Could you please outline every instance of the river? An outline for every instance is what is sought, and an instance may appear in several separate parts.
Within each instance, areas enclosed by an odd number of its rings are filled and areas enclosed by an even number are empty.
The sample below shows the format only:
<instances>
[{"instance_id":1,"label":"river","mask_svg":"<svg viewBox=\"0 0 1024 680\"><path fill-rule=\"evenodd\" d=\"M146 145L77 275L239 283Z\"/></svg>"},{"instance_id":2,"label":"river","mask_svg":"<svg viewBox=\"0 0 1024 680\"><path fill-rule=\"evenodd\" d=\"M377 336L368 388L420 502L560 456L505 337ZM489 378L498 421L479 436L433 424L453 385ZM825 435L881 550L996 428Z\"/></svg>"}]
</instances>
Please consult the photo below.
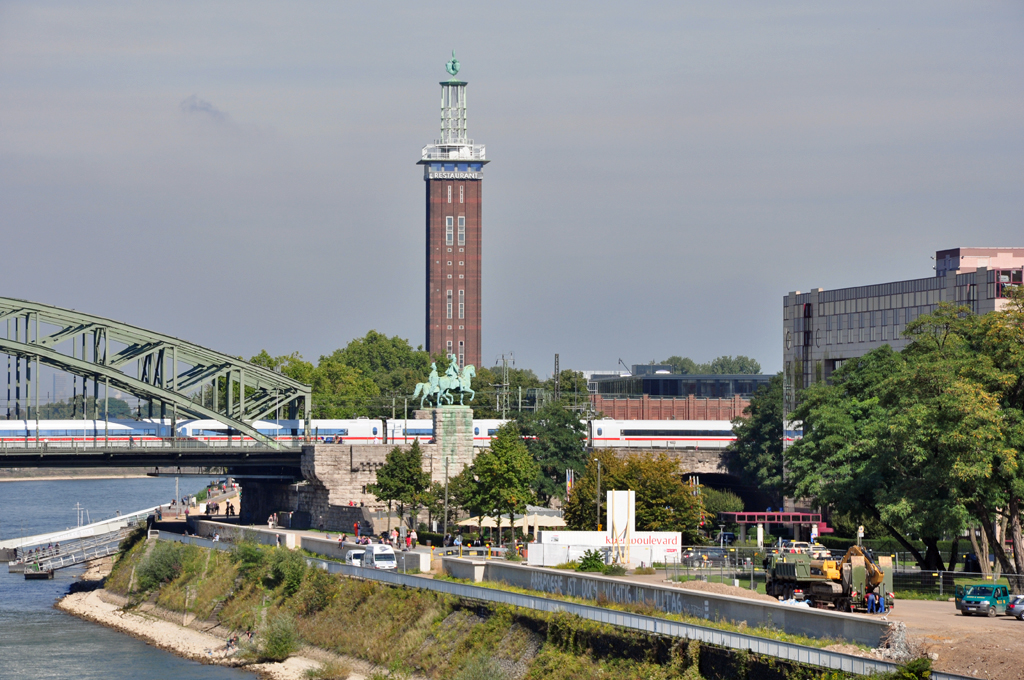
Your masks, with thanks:
<instances>
[{"instance_id":1,"label":"river","mask_svg":"<svg viewBox=\"0 0 1024 680\"><path fill-rule=\"evenodd\" d=\"M5 564L0 564L0 679L74 678L78 680L124 678L139 680L195 680L250 679L255 676L242 671L185 660L128 636L56 610L53 605L82 571L80 567L58 570L53 580L26 581L21 574L8 574ZM60 530L75 526L77 522L76 502L87 510L92 521L168 502L175 496L174 478L147 478L142 479L70 480L0 482L0 539ZM179 494L193 493L202 488L206 479L181 477Z\"/></svg>"}]
</instances>

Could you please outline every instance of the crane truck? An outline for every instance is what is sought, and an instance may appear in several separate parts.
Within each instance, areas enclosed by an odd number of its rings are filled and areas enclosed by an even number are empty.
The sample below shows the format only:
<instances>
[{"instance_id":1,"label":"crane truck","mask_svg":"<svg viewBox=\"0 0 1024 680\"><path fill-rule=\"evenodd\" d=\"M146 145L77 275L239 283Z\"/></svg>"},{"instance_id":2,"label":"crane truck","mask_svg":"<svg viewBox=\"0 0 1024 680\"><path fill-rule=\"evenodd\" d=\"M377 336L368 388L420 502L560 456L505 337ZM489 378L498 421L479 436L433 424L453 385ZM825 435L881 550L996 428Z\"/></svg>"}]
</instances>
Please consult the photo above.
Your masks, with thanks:
<instances>
[{"instance_id":1,"label":"crane truck","mask_svg":"<svg viewBox=\"0 0 1024 680\"><path fill-rule=\"evenodd\" d=\"M764 560L767 594L784 599L806 600L815 608L832 608L844 612L867 611L867 593L883 598L887 608L892 606L892 564L890 556L878 556L877 566L859 546L851 546L841 560L820 560L803 553L769 554Z\"/></svg>"}]
</instances>

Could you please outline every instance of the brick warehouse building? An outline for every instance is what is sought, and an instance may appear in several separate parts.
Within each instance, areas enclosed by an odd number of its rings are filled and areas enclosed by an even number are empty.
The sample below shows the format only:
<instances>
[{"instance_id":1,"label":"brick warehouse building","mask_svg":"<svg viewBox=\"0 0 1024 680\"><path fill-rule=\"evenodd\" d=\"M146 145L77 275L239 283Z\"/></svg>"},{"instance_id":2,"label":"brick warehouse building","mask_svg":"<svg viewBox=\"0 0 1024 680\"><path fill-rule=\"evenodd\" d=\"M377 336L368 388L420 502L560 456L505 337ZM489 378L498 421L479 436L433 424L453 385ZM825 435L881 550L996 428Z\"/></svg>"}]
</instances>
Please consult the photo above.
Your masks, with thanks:
<instances>
[{"instance_id":1,"label":"brick warehouse building","mask_svg":"<svg viewBox=\"0 0 1024 680\"><path fill-rule=\"evenodd\" d=\"M467 117L466 82L455 79L460 66L454 55L446 66L451 78L441 83L441 137L423 148L419 165L423 165L426 191L426 348L431 355L457 354L459 366L481 365L481 283L483 165L487 163L484 145L476 145L467 135Z\"/></svg>"}]
</instances>

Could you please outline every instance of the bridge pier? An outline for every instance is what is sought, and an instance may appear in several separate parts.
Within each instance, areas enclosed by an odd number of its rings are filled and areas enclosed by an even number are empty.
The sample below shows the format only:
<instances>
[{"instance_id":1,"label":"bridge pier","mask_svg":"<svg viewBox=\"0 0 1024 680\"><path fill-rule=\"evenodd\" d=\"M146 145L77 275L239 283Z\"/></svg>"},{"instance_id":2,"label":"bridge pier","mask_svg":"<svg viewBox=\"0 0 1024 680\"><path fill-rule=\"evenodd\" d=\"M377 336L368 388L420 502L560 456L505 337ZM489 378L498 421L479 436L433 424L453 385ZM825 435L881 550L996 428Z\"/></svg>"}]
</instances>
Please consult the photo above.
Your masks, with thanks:
<instances>
[{"instance_id":1,"label":"bridge pier","mask_svg":"<svg viewBox=\"0 0 1024 680\"><path fill-rule=\"evenodd\" d=\"M241 483L241 506L239 510L240 525L266 525L269 517L275 512L292 511L296 507L298 495L295 484L263 480L251 480L242 478Z\"/></svg>"}]
</instances>

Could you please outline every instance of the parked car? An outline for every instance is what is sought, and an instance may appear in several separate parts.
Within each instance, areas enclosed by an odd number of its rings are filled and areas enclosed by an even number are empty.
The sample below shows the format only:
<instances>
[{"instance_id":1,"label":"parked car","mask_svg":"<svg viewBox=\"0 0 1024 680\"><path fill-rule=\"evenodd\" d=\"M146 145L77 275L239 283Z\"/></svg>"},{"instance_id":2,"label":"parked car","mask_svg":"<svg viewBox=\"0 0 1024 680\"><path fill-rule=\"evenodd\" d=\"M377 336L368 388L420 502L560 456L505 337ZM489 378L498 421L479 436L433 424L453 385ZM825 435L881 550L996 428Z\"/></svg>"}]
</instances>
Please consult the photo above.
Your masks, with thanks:
<instances>
[{"instance_id":1,"label":"parked car","mask_svg":"<svg viewBox=\"0 0 1024 680\"><path fill-rule=\"evenodd\" d=\"M962 615L969 616L976 614L992 617L1005 613L1009 604L1009 594L1006 586L989 584L974 584L965 586L957 585L955 592L955 605Z\"/></svg>"},{"instance_id":2,"label":"parked car","mask_svg":"<svg viewBox=\"0 0 1024 680\"><path fill-rule=\"evenodd\" d=\"M823 545L817 543L811 544L811 553L812 559L831 559L831 551Z\"/></svg>"},{"instance_id":3,"label":"parked car","mask_svg":"<svg viewBox=\"0 0 1024 680\"><path fill-rule=\"evenodd\" d=\"M681 557L681 561L688 566L699 568L703 568L725 566L729 566L728 552L720 548L696 548L684 552Z\"/></svg>"},{"instance_id":4,"label":"parked car","mask_svg":"<svg viewBox=\"0 0 1024 680\"><path fill-rule=\"evenodd\" d=\"M348 565L361 567L365 550L349 550L345 556L345 563Z\"/></svg>"},{"instance_id":5,"label":"parked car","mask_svg":"<svg viewBox=\"0 0 1024 680\"><path fill-rule=\"evenodd\" d=\"M1006 614L1014 616L1019 620L1024 621L1024 595L1014 595L1011 599L1006 608Z\"/></svg>"},{"instance_id":6,"label":"parked car","mask_svg":"<svg viewBox=\"0 0 1024 680\"><path fill-rule=\"evenodd\" d=\"M719 545L731 545L735 542L736 538L735 533L731 532L720 532L716 537L714 542Z\"/></svg>"}]
</instances>

